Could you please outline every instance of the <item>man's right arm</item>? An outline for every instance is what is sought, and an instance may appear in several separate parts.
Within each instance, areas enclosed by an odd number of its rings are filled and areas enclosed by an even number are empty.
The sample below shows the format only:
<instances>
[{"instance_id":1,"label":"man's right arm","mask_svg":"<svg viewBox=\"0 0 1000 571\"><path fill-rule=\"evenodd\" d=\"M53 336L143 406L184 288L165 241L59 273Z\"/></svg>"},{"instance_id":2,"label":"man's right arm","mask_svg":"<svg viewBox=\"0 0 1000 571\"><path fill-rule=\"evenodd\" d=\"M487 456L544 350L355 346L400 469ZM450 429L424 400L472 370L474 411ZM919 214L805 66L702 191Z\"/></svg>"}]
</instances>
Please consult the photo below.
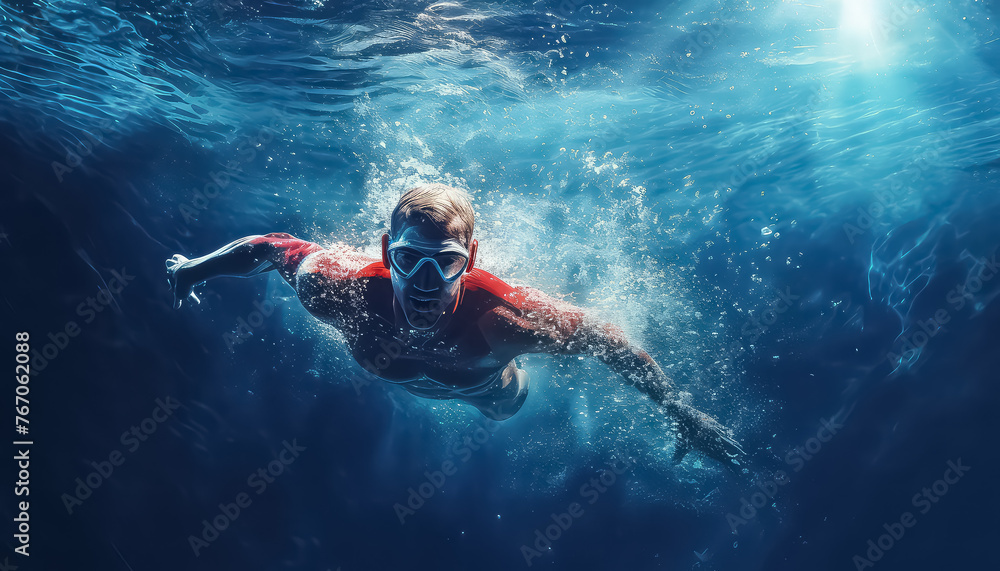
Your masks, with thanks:
<instances>
[{"instance_id":1,"label":"man's right arm","mask_svg":"<svg viewBox=\"0 0 1000 571\"><path fill-rule=\"evenodd\" d=\"M246 277L277 269L294 288L296 271L304 258L312 253L323 250L318 244L298 239L286 233L271 233L261 236L250 236L236 240L207 255L189 260L178 253L166 261L169 283L174 292L174 307L179 308L184 300L191 296L197 301L191 290L194 286L214 277L225 276Z\"/></svg>"}]
</instances>

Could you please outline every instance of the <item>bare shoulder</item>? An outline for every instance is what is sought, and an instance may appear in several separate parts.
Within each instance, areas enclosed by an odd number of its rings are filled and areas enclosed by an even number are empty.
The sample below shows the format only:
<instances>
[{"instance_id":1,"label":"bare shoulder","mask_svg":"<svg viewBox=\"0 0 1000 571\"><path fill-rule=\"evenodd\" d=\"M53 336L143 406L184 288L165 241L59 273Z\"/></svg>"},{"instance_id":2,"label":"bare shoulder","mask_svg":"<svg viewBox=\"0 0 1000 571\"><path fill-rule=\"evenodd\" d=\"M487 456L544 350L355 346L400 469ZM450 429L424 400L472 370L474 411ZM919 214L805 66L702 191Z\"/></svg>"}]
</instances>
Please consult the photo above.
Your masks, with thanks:
<instances>
[{"instance_id":1,"label":"bare shoulder","mask_svg":"<svg viewBox=\"0 0 1000 571\"><path fill-rule=\"evenodd\" d=\"M311 253L300 264L295 276L295 288L299 298L305 308L316 317L336 325L345 317L345 312L357 305L358 298L364 294L361 277L380 277L381 261L365 254L358 249L344 244L336 244L328 248Z\"/></svg>"}]
</instances>

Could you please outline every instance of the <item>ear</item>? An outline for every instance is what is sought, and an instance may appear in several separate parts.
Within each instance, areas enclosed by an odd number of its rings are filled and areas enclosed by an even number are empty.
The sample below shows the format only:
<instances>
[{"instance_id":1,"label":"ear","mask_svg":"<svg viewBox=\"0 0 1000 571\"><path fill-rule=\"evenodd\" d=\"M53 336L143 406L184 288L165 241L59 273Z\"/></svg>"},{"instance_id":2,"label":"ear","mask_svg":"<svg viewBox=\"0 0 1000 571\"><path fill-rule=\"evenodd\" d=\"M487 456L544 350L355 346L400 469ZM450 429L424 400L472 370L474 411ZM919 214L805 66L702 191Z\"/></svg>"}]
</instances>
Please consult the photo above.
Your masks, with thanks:
<instances>
[{"instance_id":1,"label":"ear","mask_svg":"<svg viewBox=\"0 0 1000 571\"><path fill-rule=\"evenodd\" d=\"M470 247L469 261L468 265L466 269L466 273L473 271L475 261L478 247L478 241L474 239Z\"/></svg>"},{"instance_id":2,"label":"ear","mask_svg":"<svg viewBox=\"0 0 1000 571\"><path fill-rule=\"evenodd\" d=\"M383 234L382 239L382 262L386 269L390 269L390 264L388 255L389 235L387 234Z\"/></svg>"}]
</instances>

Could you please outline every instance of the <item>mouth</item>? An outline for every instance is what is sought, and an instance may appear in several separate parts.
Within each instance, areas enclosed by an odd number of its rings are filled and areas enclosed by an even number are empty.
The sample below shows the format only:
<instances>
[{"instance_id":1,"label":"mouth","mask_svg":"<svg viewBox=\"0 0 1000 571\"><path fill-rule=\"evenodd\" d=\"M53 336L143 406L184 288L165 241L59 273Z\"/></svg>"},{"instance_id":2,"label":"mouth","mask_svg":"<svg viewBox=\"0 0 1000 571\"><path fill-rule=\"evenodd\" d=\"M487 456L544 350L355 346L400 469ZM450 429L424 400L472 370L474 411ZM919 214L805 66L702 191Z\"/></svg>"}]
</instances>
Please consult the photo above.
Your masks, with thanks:
<instances>
[{"instance_id":1,"label":"mouth","mask_svg":"<svg viewBox=\"0 0 1000 571\"><path fill-rule=\"evenodd\" d=\"M440 301L436 298L428 298L416 296L409 296L409 300L413 309L416 311L424 313L435 311L440 307Z\"/></svg>"}]
</instances>

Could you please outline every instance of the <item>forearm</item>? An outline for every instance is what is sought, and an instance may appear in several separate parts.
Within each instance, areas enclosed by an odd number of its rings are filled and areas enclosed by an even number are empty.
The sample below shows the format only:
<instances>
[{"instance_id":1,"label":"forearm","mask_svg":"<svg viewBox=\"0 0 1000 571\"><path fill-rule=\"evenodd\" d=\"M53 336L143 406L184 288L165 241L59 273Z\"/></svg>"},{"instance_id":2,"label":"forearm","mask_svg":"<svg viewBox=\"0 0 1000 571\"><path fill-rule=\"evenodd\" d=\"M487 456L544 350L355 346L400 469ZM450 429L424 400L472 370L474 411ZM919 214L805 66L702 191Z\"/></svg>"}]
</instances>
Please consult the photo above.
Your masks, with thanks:
<instances>
[{"instance_id":1,"label":"forearm","mask_svg":"<svg viewBox=\"0 0 1000 571\"><path fill-rule=\"evenodd\" d=\"M532 288L518 287L515 298L521 315L508 317L514 327L508 337L519 339L524 352L546 352L554 354L586 354L601 360L626 381L662 406L669 414L674 415L681 409L677 392L671 380L647 353L630 342L619 327L601 320L570 304L550 297Z\"/></svg>"},{"instance_id":2,"label":"forearm","mask_svg":"<svg viewBox=\"0 0 1000 571\"><path fill-rule=\"evenodd\" d=\"M242 238L234 241L209 254L185 262L184 269L188 272L190 283L196 284L218 276L227 276L246 277L276 268L270 257L271 245L256 235Z\"/></svg>"},{"instance_id":3,"label":"forearm","mask_svg":"<svg viewBox=\"0 0 1000 571\"><path fill-rule=\"evenodd\" d=\"M591 318L581 310L568 307L560 308L553 302L544 320L536 320L541 326L532 330L543 333L543 337L549 341L543 344L550 352L575 354L586 353L599 359L624 378L627 383L635 387L662 407L663 411L672 418L678 430L678 440L673 459L677 463L693 448L733 468L733 460L746 454L729 430L712 417L681 401L672 381L646 352L629 342L620 328Z\"/></svg>"},{"instance_id":4,"label":"forearm","mask_svg":"<svg viewBox=\"0 0 1000 571\"><path fill-rule=\"evenodd\" d=\"M623 377L627 383L633 386L664 408L670 414L675 414L680 406L678 393L672 381L646 352L626 342L619 341L608 343L605 350L595 355L613 370Z\"/></svg>"},{"instance_id":5,"label":"forearm","mask_svg":"<svg viewBox=\"0 0 1000 571\"><path fill-rule=\"evenodd\" d=\"M599 359L631 385L660 405L670 414L675 414L680 408L679 396L673 382L662 370L647 352L630 342L618 326L584 317L567 346L573 352L586 352Z\"/></svg>"}]
</instances>

